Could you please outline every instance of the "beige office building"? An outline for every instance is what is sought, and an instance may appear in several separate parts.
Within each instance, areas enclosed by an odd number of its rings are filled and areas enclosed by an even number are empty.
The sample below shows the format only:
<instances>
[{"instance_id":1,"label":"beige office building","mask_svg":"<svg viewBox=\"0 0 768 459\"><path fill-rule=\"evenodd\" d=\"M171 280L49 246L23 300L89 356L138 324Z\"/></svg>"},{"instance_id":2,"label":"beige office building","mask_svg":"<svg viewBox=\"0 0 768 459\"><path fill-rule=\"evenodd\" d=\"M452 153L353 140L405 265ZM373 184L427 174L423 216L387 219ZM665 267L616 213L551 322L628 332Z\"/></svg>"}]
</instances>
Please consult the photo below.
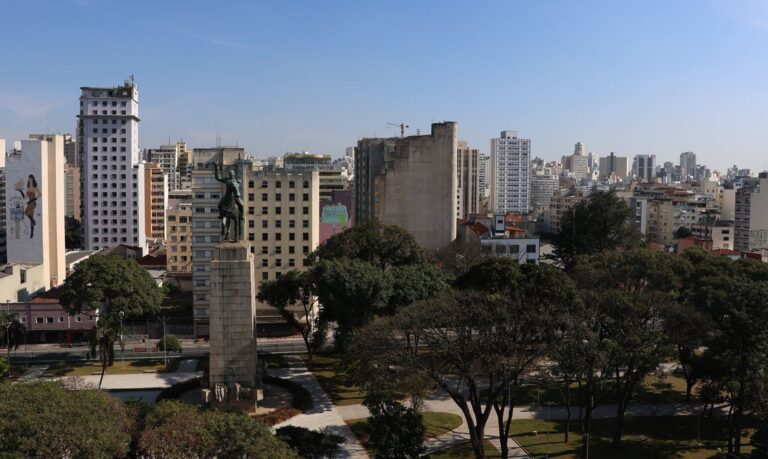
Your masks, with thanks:
<instances>
[{"instance_id":1,"label":"beige office building","mask_svg":"<svg viewBox=\"0 0 768 459\"><path fill-rule=\"evenodd\" d=\"M166 235L167 273L172 276L192 274L192 196L190 190L177 190L169 194L169 202L166 211L166 221L165 225Z\"/></svg>"},{"instance_id":2,"label":"beige office building","mask_svg":"<svg viewBox=\"0 0 768 459\"><path fill-rule=\"evenodd\" d=\"M79 221L81 220L81 179L80 168L72 164L66 163L64 172L65 188L65 205L66 209L65 214L68 218L73 218Z\"/></svg>"},{"instance_id":3,"label":"beige office building","mask_svg":"<svg viewBox=\"0 0 768 459\"><path fill-rule=\"evenodd\" d=\"M459 141L457 151L457 197L456 218L467 219L470 215L475 214L480 212L481 193L480 180L480 166L481 156L478 149L472 148L465 141Z\"/></svg>"},{"instance_id":4,"label":"beige office building","mask_svg":"<svg viewBox=\"0 0 768 459\"><path fill-rule=\"evenodd\" d=\"M42 264L44 277L50 287L61 284L66 277L64 226L65 206L64 159L64 140L62 135L47 135L41 140L21 140L22 149L7 158L6 167L6 177L7 181L6 198L7 257L9 263Z\"/></svg>"}]
</instances>

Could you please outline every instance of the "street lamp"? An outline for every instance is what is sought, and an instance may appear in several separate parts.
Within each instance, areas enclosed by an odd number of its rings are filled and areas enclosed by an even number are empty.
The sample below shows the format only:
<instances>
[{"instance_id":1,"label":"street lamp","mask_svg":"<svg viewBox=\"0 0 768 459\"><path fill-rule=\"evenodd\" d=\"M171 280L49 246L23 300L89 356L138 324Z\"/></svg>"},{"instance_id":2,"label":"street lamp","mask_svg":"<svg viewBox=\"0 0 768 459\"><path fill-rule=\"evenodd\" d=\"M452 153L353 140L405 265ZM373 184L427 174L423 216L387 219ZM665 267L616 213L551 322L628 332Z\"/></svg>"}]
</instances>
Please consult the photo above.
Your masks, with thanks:
<instances>
[{"instance_id":1,"label":"street lamp","mask_svg":"<svg viewBox=\"0 0 768 459\"><path fill-rule=\"evenodd\" d=\"M118 316L119 316L120 326L120 333L119 338L120 336L121 356L121 365L123 368L125 367L124 362L124 349L125 347L123 329L123 320L125 315L124 311L120 310Z\"/></svg>"}]
</instances>

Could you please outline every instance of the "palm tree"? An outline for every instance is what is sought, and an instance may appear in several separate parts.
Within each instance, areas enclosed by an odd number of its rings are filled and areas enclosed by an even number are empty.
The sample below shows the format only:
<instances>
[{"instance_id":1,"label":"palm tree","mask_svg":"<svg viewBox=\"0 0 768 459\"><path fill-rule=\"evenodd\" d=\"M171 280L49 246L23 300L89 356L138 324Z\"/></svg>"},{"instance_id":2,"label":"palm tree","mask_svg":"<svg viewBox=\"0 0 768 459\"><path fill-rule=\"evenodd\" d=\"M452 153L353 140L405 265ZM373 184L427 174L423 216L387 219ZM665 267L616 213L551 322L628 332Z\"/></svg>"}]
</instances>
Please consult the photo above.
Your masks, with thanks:
<instances>
[{"instance_id":1,"label":"palm tree","mask_svg":"<svg viewBox=\"0 0 768 459\"><path fill-rule=\"evenodd\" d=\"M10 352L11 348L16 349L23 341L26 331L26 327L17 319L15 315L9 312L0 311L0 343L5 343L7 348L8 372L9 378L11 373L10 358Z\"/></svg>"}]
</instances>

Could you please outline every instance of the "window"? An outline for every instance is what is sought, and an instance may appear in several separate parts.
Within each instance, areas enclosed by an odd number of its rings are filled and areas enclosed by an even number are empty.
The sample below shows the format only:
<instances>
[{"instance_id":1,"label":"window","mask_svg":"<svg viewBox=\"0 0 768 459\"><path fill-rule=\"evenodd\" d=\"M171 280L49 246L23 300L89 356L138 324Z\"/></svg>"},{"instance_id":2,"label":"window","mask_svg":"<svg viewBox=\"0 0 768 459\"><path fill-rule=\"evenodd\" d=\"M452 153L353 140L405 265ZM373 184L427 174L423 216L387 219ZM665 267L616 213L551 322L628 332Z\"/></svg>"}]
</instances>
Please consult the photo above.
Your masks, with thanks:
<instances>
[{"instance_id":1,"label":"window","mask_svg":"<svg viewBox=\"0 0 768 459\"><path fill-rule=\"evenodd\" d=\"M309 199L309 194L307 193L303 193L303 197L302 199L306 201L310 200Z\"/></svg>"},{"instance_id":2,"label":"window","mask_svg":"<svg viewBox=\"0 0 768 459\"><path fill-rule=\"evenodd\" d=\"M54 317L52 317L48 316L50 317L46 317L46 323L54 323Z\"/></svg>"},{"instance_id":3,"label":"window","mask_svg":"<svg viewBox=\"0 0 768 459\"><path fill-rule=\"evenodd\" d=\"M268 186L268 182L266 181L262 181L261 184L261 188L267 188Z\"/></svg>"},{"instance_id":4,"label":"window","mask_svg":"<svg viewBox=\"0 0 768 459\"><path fill-rule=\"evenodd\" d=\"M303 184L303 188L309 188L309 184L308 181L304 181Z\"/></svg>"},{"instance_id":5,"label":"window","mask_svg":"<svg viewBox=\"0 0 768 459\"><path fill-rule=\"evenodd\" d=\"M268 241L268 233L262 233L262 241Z\"/></svg>"},{"instance_id":6,"label":"window","mask_svg":"<svg viewBox=\"0 0 768 459\"><path fill-rule=\"evenodd\" d=\"M281 213L281 207L275 207L275 213L278 215L282 214Z\"/></svg>"},{"instance_id":7,"label":"window","mask_svg":"<svg viewBox=\"0 0 768 459\"><path fill-rule=\"evenodd\" d=\"M303 239L304 241L308 241L309 239L309 233L303 233Z\"/></svg>"},{"instance_id":8,"label":"window","mask_svg":"<svg viewBox=\"0 0 768 459\"><path fill-rule=\"evenodd\" d=\"M261 198L263 201L267 201L268 199L268 195L267 193L263 193L261 194Z\"/></svg>"},{"instance_id":9,"label":"window","mask_svg":"<svg viewBox=\"0 0 768 459\"><path fill-rule=\"evenodd\" d=\"M268 267L268 261L265 257L263 260L262 258L261 265L263 267Z\"/></svg>"},{"instance_id":10,"label":"window","mask_svg":"<svg viewBox=\"0 0 768 459\"><path fill-rule=\"evenodd\" d=\"M75 319L76 322L80 322L82 321L82 317L80 316L76 316Z\"/></svg>"},{"instance_id":11,"label":"window","mask_svg":"<svg viewBox=\"0 0 768 459\"><path fill-rule=\"evenodd\" d=\"M281 188L281 181L276 181L275 183L275 187L277 188Z\"/></svg>"},{"instance_id":12,"label":"window","mask_svg":"<svg viewBox=\"0 0 768 459\"><path fill-rule=\"evenodd\" d=\"M536 245L534 244L528 244L526 247L526 252L529 253L536 253Z\"/></svg>"},{"instance_id":13,"label":"window","mask_svg":"<svg viewBox=\"0 0 768 459\"><path fill-rule=\"evenodd\" d=\"M44 323L44 318L42 317L36 317L35 320L36 323L40 324Z\"/></svg>"},{"instance_id":14,"label":"window","mask_svg":"<svg viewBox=\"0 0 768 459\"><path fill-rule=\"evenodd\" d=\"M277 246L276 248L275 246L275 254L282 254L282 248L281 246Z\"/></svg>"},{"instance_id":15,"label":"window","mask_svg":"<svg viewBox=\"0 0 768 459\"><path fill-rule=\"evenodd\" d=\"M267 280L269 279L269 275L268 272L263 272L262 275L262 280Z\"/></svg>"}]
</instances>

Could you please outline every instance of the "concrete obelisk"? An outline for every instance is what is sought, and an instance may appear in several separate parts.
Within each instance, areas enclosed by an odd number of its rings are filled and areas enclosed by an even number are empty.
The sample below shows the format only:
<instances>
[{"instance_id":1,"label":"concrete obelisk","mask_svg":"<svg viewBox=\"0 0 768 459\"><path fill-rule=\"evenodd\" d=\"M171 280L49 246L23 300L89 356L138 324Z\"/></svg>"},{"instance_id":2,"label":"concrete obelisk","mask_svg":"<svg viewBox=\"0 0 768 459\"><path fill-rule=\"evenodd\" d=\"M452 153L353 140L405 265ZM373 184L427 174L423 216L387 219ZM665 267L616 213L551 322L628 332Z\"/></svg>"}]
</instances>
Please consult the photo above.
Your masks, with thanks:
<instances>
[{"instance_id":1,"label":"concrete obelisk","mask_svg":"<svg viewBox=\"0 0 768 459\"><path fill-rule=\"evenodd\" d=\"M221 242L216 246L211 266L209 386L221 403L222 388L226 386L226 401L244 397L256 400L263 394L258 371L256 341L256 314L254 268L254 258L247 243L239 242ZM237 385L250 390L250 396L237 393Z\"/></svg>"}]
</instances>

